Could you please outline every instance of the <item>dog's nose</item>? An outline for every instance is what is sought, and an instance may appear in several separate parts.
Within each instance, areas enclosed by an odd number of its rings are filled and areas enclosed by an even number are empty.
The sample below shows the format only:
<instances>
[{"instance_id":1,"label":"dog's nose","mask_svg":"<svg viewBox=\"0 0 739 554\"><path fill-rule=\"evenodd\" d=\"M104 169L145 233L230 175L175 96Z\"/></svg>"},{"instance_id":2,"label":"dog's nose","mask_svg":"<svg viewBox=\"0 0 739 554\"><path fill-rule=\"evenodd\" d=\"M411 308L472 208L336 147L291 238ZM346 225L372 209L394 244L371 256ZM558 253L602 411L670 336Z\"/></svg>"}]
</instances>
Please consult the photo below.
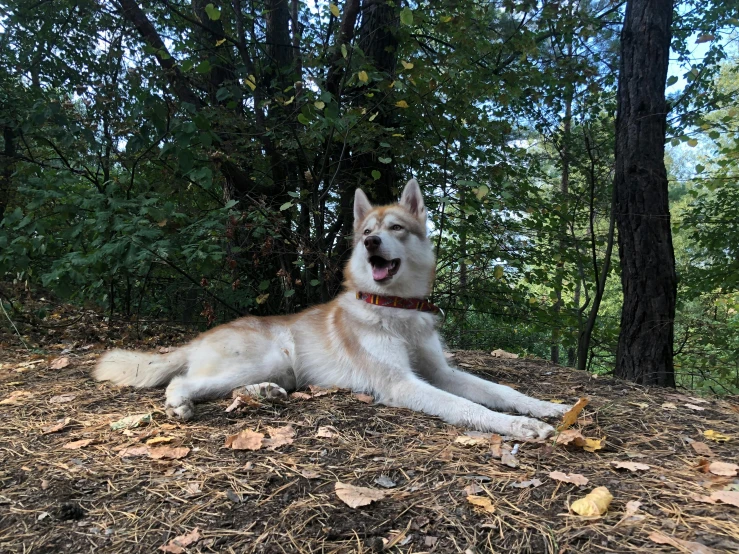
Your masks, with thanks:
<instances>
[{"instance_id":1,"label":"dog's nose","mask_svg":"<svg viewBox=\"0 0 739 554\"><path fill-rule=\"evenodd\" d=\"M379 236L373 235L369 235L364 240L364 245L368 251L372 252L378 249L381 244L381 240Z\"/></svg>"}]
</instances>

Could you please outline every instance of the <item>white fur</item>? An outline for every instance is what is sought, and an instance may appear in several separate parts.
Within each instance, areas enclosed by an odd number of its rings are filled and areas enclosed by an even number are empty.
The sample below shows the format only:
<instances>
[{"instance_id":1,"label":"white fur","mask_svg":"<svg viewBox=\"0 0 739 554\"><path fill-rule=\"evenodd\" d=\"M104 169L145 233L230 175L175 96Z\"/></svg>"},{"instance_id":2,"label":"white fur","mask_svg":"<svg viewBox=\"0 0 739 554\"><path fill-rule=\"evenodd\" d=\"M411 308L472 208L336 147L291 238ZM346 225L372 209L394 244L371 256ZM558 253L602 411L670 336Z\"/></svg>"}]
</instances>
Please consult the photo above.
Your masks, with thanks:
<instances>
[{"instance_id":1,"label":"white fur","mask_svg":"<svg viewBox=\"0 0 739 554\"><path fill-rule=\"evenodd\" d=\"M362 228L354 227L358 238L348 267L350 276L349 289L328 304L307 309L297 316L265 319L246 317L208 332L175 352L164 356L115 350L103 356L94 373L95 378L136 386L154 386L168 381L166 406L168 414L186 419L194 416L194 401L224 395L236 387L267 383L290 390L306 385L335 386L373 394L377 401L387 405L407 408L437 416L451 424L523 438L545 437L554 432L551 426L535 419L498 413L494 411L500 409L542 417L558 417L570 407L528 397L510 388L487 381L449 366L443 354L435 316L423 312L371 305L355 297L356 291L413 298L425 297L431 288L435 261L430 243L425 236L391 229L402 217L399 207L425 227L426 211L418 184L413 180L406 186L399 205L393 209L375 212L364 193L358 189L355 198L355 221L382 239L380 254L387 259L399 258L402 262L398 271L388 282L374 282L366 250L361 241Z\"/></svg>"}]
</instances>

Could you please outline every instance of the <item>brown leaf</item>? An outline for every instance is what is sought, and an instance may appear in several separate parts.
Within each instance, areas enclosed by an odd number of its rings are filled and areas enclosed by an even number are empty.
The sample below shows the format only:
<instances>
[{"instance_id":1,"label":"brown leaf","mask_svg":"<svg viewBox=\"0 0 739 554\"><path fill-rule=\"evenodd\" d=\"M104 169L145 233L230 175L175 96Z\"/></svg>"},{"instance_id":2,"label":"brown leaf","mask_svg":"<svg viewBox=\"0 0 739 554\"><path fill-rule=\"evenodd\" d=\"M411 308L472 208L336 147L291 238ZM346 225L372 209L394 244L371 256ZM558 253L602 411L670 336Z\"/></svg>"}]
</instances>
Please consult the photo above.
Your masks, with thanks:
<instances>
[{"instance_id":1,"label":"brown leaf","mask_svg":"<svg viewBox=\"0 0 739 554\"><path fill-rule=\"evenodd\" d=\"M323 426L319 427L315 436L322 438L332 438L340 436L340 434L336 428L332 426Z\"/></svg>"},{"instance_id":2,"label":"brown leaf","mask_svg":"<svg viewBox=\"0 0 739 554\"><path fill-rule=\"evenodd\" d=\"M554 471L549 474L549 477L555 480L561 481L578 485L579 486L584 486L589 482L588 478L580 474L572 473L574 474L566 474L562 472L558 471Z\"/></svg>"},{"instance_id":3,"label":"brown leaf","mask_svg":"<svg viewBox=\"0 0 739 554\"><path fill-rule=\"evenodd\" d=\"M666 402L661 405L661 406L663 409L667 409L672 410L677 409L677 408L676 404L670 402Z\"/></svg>"},{"instance_id":4,"label":"brown leaf","mask_svg":"<svg viewBox=\"0 0 739 554\"><path fill-rule=\"evenodd\" d=\"M0 401L0 405L14 405L23 403L23 401L28 399L35 395L28 391L12 391L8 397Z\"/></svg>"},{"instance_id":5,"label":"brown leaf","mask_svg":"<svg viewBox=\"0 0 739 554\"><path fill-rule=\"evenodd\" d=\"M625 517L629 517L633 515L638 511L642 504L640 501L633 500L626 503Z\"/></svg>"},{"instance_id":6,"label":"brown leaf","mask_svg":"<svg viewBox=\"0 0 739 554\"><path fill-rule=\"evenodd\" d=\"M738 508L739 508L739 491L716 491L711 494L710 498L715 501L719 501L726 504L729 504Z\"/></svg>"},{"instance_id":7,"label":"brown leaf","mask_svg":"<svg viewBox=\"0 0 739 554\"><path fill-rule=\"evenodd\" d=\"M505 351L501 349L496 349L491 352L491 356L504 359L517 359L519 356L516 354Z\"/></svg>"},{"instance_id":8,"label":"brown leaf","mask_svg":"<svg viewBox=\"0 0 739 554\"><path fill-rule=\"evenodd\" d=\"M297 391L290 394L290 398L297 399L305 400L309 400L313 398L313 396L309 393L298 391Z\"/></svg>"},{"instance_id":9,"label":"brown leaf","mask_svg":"<svg viewBox=\"0 0 739 554\"><path fill-rule=\"evenodd\" d=\"M76 395L74 394L62 394L64 395L59 395L51 397L49 400L50 403L65 403L73 401L76 397Z\"/></svg>"},{"instance_id":10,"label":"brown leaf","mask_svg":"<svg viewBox=\"0 0 739 554\"><path fill-rule=\"evenodd\" d=\"M188 447L179 447L161 446L159 447L154 447L149 449L148 455L153 459L179 459L183 458L189 454L190 450Z\"/></svg>"},{"instance_id":11,"label":"brown leaf","mask_svg":"<svg viewBox=\"0 0 739 554\"><path fill-rule=\"evenodd\" d=\"M69 358L65 357L60 357L53 360L50 364L50 368L53 369L58 370L67 367L69 364Z\"/></svg>"},{"instance_id":12,"label":"brown leaf","mask_svg":"<svg viewBox=\"0 0 739 554\"><path fill-rule=\"evenodd\" d=\"M664 534L660 531L654 531L647 537L653 542L660 544L668 544L681 550L688 550L692 554L712 554L714 550L700 543L678 539Z\"/></svg>"},{"instance_id":13,"label":"brown leaf","mask_svg":"<svg viewBox=\"0 0 739 554\"><path fill-rule=\"evenodd\" d=\"M599 516L605 514L613 498L613 497L607 488L601 486L594 489L584 497L573 502L570 507L573 512L583 516Z\"/></svg>"},{"instance_id":14,"label":"brown leaf","mask_svg":"<svg viewBox=\"0 0 739 554\"><path fill-rule=\"evenodd\" d=\"M578 401L570 410L563 415L561 423L557 426L556 431L561 432L567 429L575 423L583 409L589 404L589 399L582 397Z\"/></svg>"},{"instance_id":15,"label":"brown leaf","mask_svg":"<svg viewBox=\"0 0 739 554\"><path fill-rule=\"evenodd\" d=\"M648 465L636 462L620 461L612 461L611 463L615 468L620 469L627 469L632 472L635 472L640 470L645 471L650 469L650 466Z\"/></svg>"},{"instance_id":16,"label":"brown leaf","mask_svg":"<svg viewBox=\"0 0 739 554\"><path fill-rule=\"evenodd\" d=\"M696 453L702 456L712 457L715 455L708 445L704 443L695 441L690 443L691 447L695 450Z\"/></svg>"},{"instance_id":17,"label":"brown leaf","mask_svg":"<svg viewBox=\"0 0 739 554\"><path fill-rule=\"evenodd\" d=\"M136 446L126 447L119 451L118 456L122 458L127 457L131 457L148 456L149 452L149 447L144 445L138 445Z\"/></svg>"},{"instance_id":18,"label":"brown leaf","mask_svg":"<svg viewBox=\"0 0 739 554\"><path fill-rule=\"evenodd\" d=\"M367 404L371 404L375 401L373 396L361 393L357 393L353 396L359 401Z\"/></svg>"},{"instance_id":19,"label":"brown leaf","mask_svg":"<svg viewBox=\"0 0 739 554\"><path fill-rule=\"evenodd\" d=\"M461 445L466 446L471 446L486 445L490 444L491 434L487 433L472 432L468 432L463 435L456 437L454 442Z\"/></svg>"},{"instance_id":20,"label":"brown leaf","mask_svg":"<svg viewBox=\"0 0 739 554\"><path fill-rule=\"evenodd\" d=\"M146 413L142 414L134 414L110 423L110 427L114 430L131 429L146 425L152 421L152 417L150 413Z\"/></svg>"},{"instance_id":21,"label":"brown leaf","mask_svg":"<svg viewBox=\"0 0 739 554\"><path fill-rule=\"evenodd\" d=\"M695 411L704 411L706 408L692 404L688 403L686 403L685 406L686 407Z\"/></svg>"},{"instance_id":22,"label":"brown leaf","mask_svg":"<svg viewBox=\"0 0 739 554\"><path fill-rule=\"evenodd\" d=\"M711 462L708 467L708 471L716 475L730 477L736 476L739 469L739 465L731 463L717 461L715 462Z\"/></svg>"},{"instance_id":23,"label":"brown leaf","mask_svg":"<svg viewBox=\"0 0 739 554\"><path fill-rule=\"evenodd\" d=\"M277 428L267 427L270 437L269 439L263 439L263 446L266 446L268 450L274 450L282 446L292 444L296 433L291 424Z\"/></svg>"},{"instance_id":24,"label":"brown leaf","mask_svg":"<svg viewBox=\"0 0 739 554\"><path fill-rule=\"evenodd\" d=\"M515 488L526 488L530 487L535 488L543 484L539 479L534 478L534 479L529 480L516 483L513 483L511 486Z\"/></svg>"},{"instance_id":25,"label":"brown leaf","mask_svg":"<svg viewBox=\"0 0 739 554\"><path fill-rule=\"evenodd\" d=\"M79 449L87 446L93 443L95 439L82 439L80 440L74 441L66 443L63 447L65 449Z\"/></svg>"},{"instance_id":26,"label":"brown leaf","mask_svg":"<svg viewBox=\"0 0 739 554\"><path fill-rule=\"evenodd\" d=\"M468 502L476 507L476 508L488 513L495 513L495 508L492 504L491 500L487 497L480 496L474 495L470 495L466 497Z\"/></svg>"},{"instance_id":27,"label":"brown leaf","mask_svg":"<svg viewBox=\"0 0 739 554\"><path fill-rule=\"evenodd\" d=\"M577 446L583 446L585 439L579 430L573 429L568 429L558 434L555 441L555 444L562 445L567 445L573 443Z\"/></svg>"},{"instance_id":28,"label":"brown leaf","mask_svg":"<svg viewBox=\"0 0 739 554\"><path fill-rule=\"evenodd\" d=\"M198 542L202 537L197 527L190 532L176 537L170 540L168 544L161 547L158 549L169 554L183 554L186 552L185 548Z\"/></svg>"},{"instance_id":29,"label":"brown leaf","mask_svg":"<svg viewBox=\"0 0 739 554\"><path fill-rule=\"evenodd\" d=\"M174 440L176 437L166 436L157 436L146 440L146 445L152 446L157 444L161 444L168 443Z\"/></svg>"},{"instance_id":30,"label":"brown leaf","mask_svg":"<svg viewBox=\"0 0 739 554\"><path fill-rule=\"evenodd\" d=\"M474 482L469 485L463 489L464 492L467 496L472 495L476 495L479 493L484 492L484 489L478 484Z\"/></svg>"},{"instance_id":31,"label":"brown leaf","mask_svg":"<svg viewBox=\"0 0 739 554\"><path fill-rule=\"evenodd\" d=\"M318 397L326 395L334 394L339 392L339 387L334 387L326 388L314 385L309 385L309 389L313 398Z\"/></svg>"},{"instance_id":32,"label":"brown leaf","mask_svg":"<svg viewBox=\"0 0 739 554\"><path fill-rule=\"evenodd\" d=\"M257 450L261 449L263 444L264 434L246 429L236 434L227 437L224 446L236 450Z\"/></svg>"},{"instance_id":33,"label":"brown leaf","mask_svg":"<svg viewBox=\"0 0 739 554\"><path fill-rule=\"evenodd\" d=\"M246 395L239 395L234 398L232 402L225 410L225 412L231 412L243 406L258 407L262 405L250 396Z\"/></svg>"},{"instance_id":34,"label":"brown leaf","mask_svg":"<svg viewBox=\"0 0 739 554\"><path fill-rule=\"evenodd\" d=\"M43 434L47 434L54 433L60 431L66 427L72 419L68 417L63 419L58 420L55 424L49 425L42 427Z\"/></svg>"},{"instance_id":35,"label":"brown leaf","mask_svg":"<svg viewBox=\"0 0 739 554\"><path fill-rule=\"evenodd\" d=\"M335 482L335 491L339 499L352 508L360 507L385 498L386 492L375 489L355 486L345 483Z\"/></svg>"},{"instance_id":36,"label":"brown leaf","mask_svg":"<svg viewBox=\"0 0 739 554\"><path fill-rule=\"evenodd\" d=\"M519 462L515 456L509 451L503 450L500 460L502 464L512 468L516 468L519 467Z\"/></svg>"}]
</instances>

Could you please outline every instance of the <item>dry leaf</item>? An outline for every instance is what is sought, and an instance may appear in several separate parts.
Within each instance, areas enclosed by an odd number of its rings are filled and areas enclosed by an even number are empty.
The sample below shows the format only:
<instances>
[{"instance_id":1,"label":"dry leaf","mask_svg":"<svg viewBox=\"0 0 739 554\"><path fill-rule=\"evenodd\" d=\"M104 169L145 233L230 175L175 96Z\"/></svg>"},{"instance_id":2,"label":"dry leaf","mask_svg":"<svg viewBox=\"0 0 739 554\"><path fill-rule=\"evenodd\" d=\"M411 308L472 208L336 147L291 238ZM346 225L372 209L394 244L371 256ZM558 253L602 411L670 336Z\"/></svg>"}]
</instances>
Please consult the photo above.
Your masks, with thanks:
<instances>
[{"instance_id":1,"label":"dry leaf","mask_svg":"<svg viewBox=\"0 0 739 554\"><path fill-rule=\"evenodd\" d=\"M555 444L562 445L567 445L573 443L577 446L581 446L585 443L585 439L579 430L573 429L568 429L558 434L555 441Z\"/></svg>"},{"instance_id":2,"label":"dry leaf","mask_svg":"<svg viewBox=\"0 0 739 554\"><path fill-rule=\"evenodd\" d=\"M739 508L739 491L716 491L711 494L710 498L715 501L719 501Z\"/></svg>"},{"instance_id":3,"label":"dry leaf","mask_svg":"<svg viewBox=\"0 0 739 554\"><path fill-rule=\"evenodd\" d=\"M715 455L708 445L704 443L695 441L690 443L691 447L695 450L696 453L702 456L712 457Z\"/></svg>"},{"instance_id":4,"label":"dry leaf","mask_svg":"<svg viewBox=\"0 0 739 554\"><path fill-rule=\"evenodd\" d=\"M699 406L687 403L685 406L686 407L693 410L698 411L704 411L706 408Z\"/></svg>"},{"instance_id":5,"label":"dry leaf","mask_svg":"<svg viewBox=\"0 0 739 554\"><path fill-rule=\"evenodd\" d=\"M70 422L71 418L67 417L59 420L54 424L42 427L43 434L47 434L54 433L60 431L66 427Z\"/></svg>"},{"instance_id":6,"label":"dry leaf","mask_svg":"<svg viewBox=\"0 0 739 554\"><path fill-rule=\"evenodd\" d=\"M349 506L353 508L367 505L375 501L382 500L386 495L385 491L364 487L360 487L340 482L335 482L335 491L339 499Z\"/></svg>"},{"instance_id":7,"label":"dry leaf","mask_svg":"<svg viewBox=\"0 0 739 554\"><path fill-rule=\"evenodd\" d=\"M355 396L354 397L361 402L369 404L371 404L375 401L373 396L361 393L357 393L353 395Z\"/></svg>"},{"instance_id":8,"label":"dry leaf","mask_svg":"<svg viewBox=\"0 0 739 554\"><path fill-rule=\"evenodd\" d=\"M13 391L9 396L1 401L0 402L1 405L13 405L22 403L25 400L33 396L33 393L26 391Z\"/></svg>"},{"instance_id":9,"label":"dry leaf","mask_svg":"<svg viewBox=\"0 0 739 554\"><path fill-rule=\"evenodd\" d=\"M319 427L315 436L322 438L332 438L336 437L340 435L338 431L335 427L331 426L322 426Z\"/></svg>"},{"instance_id":10,"label":"dry leaf","mask_svg":"<svg viewBox=\"0 0 739 554\"><path fill-rule=\"evenodd\" d=\"M491 352L491 356L499 358L508 359L517 359L519 356L516 354L505 351L501 349L496 349Z\"/></svg>"},{"instance_id":11,"label":"dry leaf","mask_svg":"<svg viewBox=\"0 0 739 554\"><path fill-rule=\"evenodd\" d=\"M578 401L570 410L563 415L562 422L558 425L556 429L558 432L562 432L574 424L577 420L584 407L589 404L589 399L582 397Z\"/></svg>"},{"instance_id":12,"label":"dry leaf","mask_svg":"<svg viewBox=\"0 0 739 554\"><path fill-rule=\"evenodd\" d=\"M612 461L611 463L615 468L620 469L627 469L632 472L635 472L640 470L645 471L650 469L650 466L648 465L636 462L620 461Z\"/></svg>"},{"instance_id":13,"label":"dry leaf","mask_svg":"<svg viewBox=\"0 0 739 554\"><path fill-rule=\"evenodd\" d=\"M513 483L511 486L515 488L526 488L530 487L535 488L543 484L539 479L534 478L534 479L529 480L516 483Z\"/></svg>"},{"instance_id":14,"label":"dry leaf","mask_svg":"<svg viewBox=\"0 0 739 554\"><path fill-rule=\"evenodd\" d=\"M185 548L198 542L202 538L198 528L194 528L191 532L174 538L166 545L159 548L162 551L171 554L183 554L186 552Z\"/></svg>"},{"instance_id":15,"label":"dry leaf","mask_svg":"<svg viewBox=\"0 0 739 554\"><path fill-rule=\"evenodd\" d=\"M586 485L590 481L586 477L580 474L566 474L562 472L558 471L554 471L549 474L549 477L555 480L561 481L578 485L578 486L582 486Z\"/></svg>"},{"instance_id":16,"label":"dry leaf","mask_svg":"<svg viewBox=\"0 0 739 554\"><path fill-rule=\"evenodd\" d=\"M118 456L122 458L127 457L131 457L148 456L149 452L149 447L144 445L136 445L138 446L126 447L119 451Z\"/></svg>"},{"instance_id":17,"label":"dry leaf","mask_svg":"<svg viewBox=\"0 0 739 554\"><path fill-rule=\"evenodd\" d=\"M309 393L298 391L297 391L290 394L290 398L297 399L305 400L309 400L313 398L313 396Z\"/></svg>"},{"instance_id":18,"label":"dry leaf","mask_svg":"<svg viewBox=\"0 0 739 554\"><path fill-rule=\"evenodd\" d=\"M594 489L583 498L576 500L570 507L573 512L583 516L599 516L605 514L613 498L613 497L606 487L601 486Z\"/></svg>"},{"instance_id":19,"label":"dry leaf","mask_svg":"<svg viewBox=\"0 0 739 554\"><path fill-rule=\"evenodd\" d=\"M502 464L512 468L516 468L519 467L519 462L515 456L509 451L503 450L500 460Z\"/></svg>"},{"instance_id":20,"label":"dry leaf","mask_svg":"<svg viewBox=\"0 0 739 554\"><path fill-rule=\"evenodd\" d=\"M642 504L640 501L633 500L626 503L625 517L633 516L639 509Z\"/></svg>"},{"instance_id":21,"label":"dry leaf","mask_svg":"<svg viewBox=\"0 0 739 554\"><path fill-rule=\"evenodd\" d=\"M63 447L65 449L79 449L87 446L93 443L95 439L83 439L66 443Z\"/></svg>"},{"instance_id":22,"label":"dry leaf","mask_svg":"<svg viewBox=\"0 0 739 554\"><path fill-rule=\"evenodd\" d=\"M731 463L717 461L709 464L708 471L716 475L730 477L736 476L739 469L739 465Z\"/></svg>"},{"instance_id":23,"label":"dry leaf","mask_svg":"<svg viewBox=\"0 0 739 554\"><path fill-rule=\"evenodd\" d=\"M59 357L61 358L57 358L51 362L50 367L52 369L56 369L56 370L64 368L68 366L70 362L68 358L66 357Z\"/></svg>"},{"instance_id":24,"label":"dry leaf","mask_svg":"<svg viewBox=\"0 0 739 554\"><path fill-rule=\"evenodd\" d=\"M477 508L488 513L495 513L495 508L488 497L473 495L467 496L467 501L472 504Z\"/></svg>"},{"instance_id":25,"label":"dry leaf","mask_svg":"<svg viewBox=\"0 0 739 554\"><path fill-rule=\"evenodd\" d=\"M236 450L257 450L261 449L265 434L246 429L234 435L229 436L226 438L224 446Z\"/></svg>"},{"instance_id":26,"label":"dry leaf","mask_svg":"<svg viewBox=\"0 0 739 554\"><path fill-rule=\"evenodd\" d=\"M471 446L486 445L490 444L491 435L483 433L476 434L473 432L472 432L456 437L454 442L457 444L460 444L464 446Z\"/></svg>"},{"instance_id":27,"label":"dry leaf","mask_svg":"<svg viewBox=\"0 0 739 554\"><path fill-rule=\"evenodd\" d=\"M667 409L672 410L677 409L677 408L676 404L670 402L666 402L661 405L661 406L663 409Z\"/></svg>"},{"instance_id":28,"label":"dry leaf","mask_svg":"<svg viewBox=\"0 0 739 554\"><path fill-rule=\"evenodd\" d=\"M145 443L150 446L158 444L168 443L174 440L175 438L176 437L166 436L159 436L148 439Z\"/></svg>"},{"instance_id":29,"label":"dry leaf","mask_svg":"<svg viewBox=\"0 0 739 554\"><path fill-rule=\"evenodd\" d=\"M238 394L234 396L232 403L224 410L227 412L231 412L242 406L257 407L261 407L260 402L256 400L253 396L246 394Z\"/></svg>"},{"instance_id":30,"label":"dry leaf","mask_svg":"<svg viewBox=\"0 0 739 554\"><path fill-rule=\"evenodd\" d=\"M268 450L274 450L282 446L292 444L296 433L292 425L288 425L278 428L267 427L270 437L270 438L263 440L263 446L266 446Z\"/></svg>"},{"instance_id":31,"label":"dry leaf","mask_svg":"<svg viewBox=\"0 0 739 554\"><path fill-rule=\"evenodd\" d=\"M144 414L136 414L125 417L117 421L110 423L111 429L116 430L136 428L140 426L148 424L152 421L152 417L150 413L146 413Z\"/></svg>"},{"instance_id":32,"label":"dry leaf","mask_svg":"<svg viewBox=\"0 0 739 554\"><path fill-rule=\"evenodd\" d=\"M62 395L58 395L50 398L49 401L51 403L65 403L70 402L76 398L76 394L64 394Z\"/></svg>"},{"instance_id":33,"label":"dry leaf","mask_svg":"<svg viewBox=\"0 0 739 554\"><path fill-rule=\"evenodd\" d=\"M159 447L150 448L148 454L153 459L181 459L188 455L191 450L187 447L179 447L161 446Z\"/></svg>"},{"instance_id":34,"label":"dry leaf","mask_svg":"<svg viewBox=\"0 0 739 554\"><path fill-rule=\"evenodd\" d=\"M730 437L719 432L712 430L707 430L703 432L704 436L710 440L717 442L724 442L729 441Z\"/></svg>"},{"instance_id":35,"label":"dry leaf","mask_svg":"<svg viewBox=\"0 0 739 554\"><path fill-rule=\"evenodd\" d=\"M654 531L647 537L653 542L660 544L668 544L682 550L688 550L692 554L712 554L714 551L710 548L700 543L678 539L666 535L659 531Z\"/></svg>"},{"instance_id":36,"label":"dry leaf","mask_svg":"<svg viewBox=\"0 0 739 554\"><path fill-rule=\"evenodd\" d=\"M591 453L596 451L602 449L605 443L605 436L601 439L597 439L585 438L585 444L582 446L584 450Z\"/></svg>"},{"instance_id":37,"label":"dry leaf","mask_svg":"<svg viewBox=\"0 0 739 554\"><path fill-rule=\"evenodd\" d=\"M326 388L314 385L309 385L309 389L313 398L318 397L326 395L334 394L339 392L339 387L334 387Z\"/></svg>"},{"instance_id":38,"label":"dry leaf","mask_svg":"<svg viewBox=\"0 0 739 554\"><path fill-rule=\"evenodd\" d=\"M307 479L316 479L320 477L319 473L315 471L307 469L305 469L300 472L303 477Z\"/></svg>"},{"instance_id":39,"label":"dry leaf","mask_svg":"<svg viewBox=\"0 0 739 554\"><path fill-rule=\"evenodd\" d=\"M484 489L478 484L474 482L469 485L463 489L464 493L468 496L471 495L476 495L481 492L484 492Z\"/></svg>"}]
</instances>

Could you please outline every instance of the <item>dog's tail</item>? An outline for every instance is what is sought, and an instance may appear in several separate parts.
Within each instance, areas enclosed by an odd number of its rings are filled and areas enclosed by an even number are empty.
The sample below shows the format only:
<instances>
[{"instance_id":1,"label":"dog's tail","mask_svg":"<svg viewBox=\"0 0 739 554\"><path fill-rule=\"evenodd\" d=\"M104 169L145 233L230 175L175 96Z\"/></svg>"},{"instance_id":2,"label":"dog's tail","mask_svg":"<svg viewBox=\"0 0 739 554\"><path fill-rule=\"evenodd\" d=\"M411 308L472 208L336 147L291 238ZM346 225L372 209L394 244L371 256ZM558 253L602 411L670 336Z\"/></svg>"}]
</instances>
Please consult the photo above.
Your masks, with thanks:
<instances>
[{"instance_id":1,"label":"dog's tail","mask_svg":"<svg viewBox=\"0 0 739 554\"><path fill-rule=\"evenodd\" d=\"M102 381L107 380L119 385L133 386L139 388L154 387L168 383L174 376L180 373L187 367L187 353L186 348L181 348L172 352L165 354L114 349L107 352L100 358L93 372L93 377L97 380Z\"/></svg>"}]
</instances>

